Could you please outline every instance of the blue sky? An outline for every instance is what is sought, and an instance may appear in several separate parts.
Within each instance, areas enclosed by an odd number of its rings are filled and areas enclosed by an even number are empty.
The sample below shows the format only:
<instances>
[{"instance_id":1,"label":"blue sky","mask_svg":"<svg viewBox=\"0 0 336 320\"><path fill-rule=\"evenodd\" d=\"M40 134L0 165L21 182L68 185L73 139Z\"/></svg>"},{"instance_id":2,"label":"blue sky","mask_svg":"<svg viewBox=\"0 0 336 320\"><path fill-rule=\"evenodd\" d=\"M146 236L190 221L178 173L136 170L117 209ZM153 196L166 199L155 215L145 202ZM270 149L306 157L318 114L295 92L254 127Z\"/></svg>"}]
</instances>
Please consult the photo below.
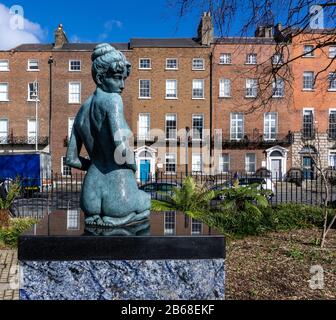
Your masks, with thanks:
<instances>
[{"instance_id":1,"label":"blue sky","mask_svg":"<svg viewBox=\"0 0 336 320\"><path fill-rule=\"evenodd\" d=\"M43 42L52 42L54 31L59 23L62 23L69 39L84 42L96 42L101 41L120 42L127 41L132 37L190 37L195 36L199 20L199 13L194 13L189 15L181 20L178 17L177 11L167 7L166 0L148 0L140 1L136 0L128 1L103 0L97 1L59 0L50 2L41 0L1 1L0 2L8 8L14 5L21 5L24 9L24 14L25 18L32 22L39 24L43 32Z\"/></svg>"},{"instance_id":2,"label":"blue sky","mask_svg":"<svg viewBox=\"0 0 336 320\"><path fill-rule=\"evenodd\" d=\"M130 38L143 38L192 37L196 36L196 32L202 12L207 8L196 7L184 17L180 18L177 9L169 7L167 3L175 0L99 0L88 2L76 0L55 0L51 3L44 0L0 0L0 50L7 50L23 43L34 43L38 42L49 43L54 42L54 31L61 22L70 42L128 42ZM226 21L226 25L230 29L222 31L224 35L239 35L245 19L249 17L251 10L245 0L241 0L239 7L233 19ZM11 26L13 16L9 9L14 5L20 5L24 10L24 28L17 30ZM285 9L274 3L275 22L284 21ZM254 32L254 25L248 33L251 36Z\"/></svg>"}]
</instances>

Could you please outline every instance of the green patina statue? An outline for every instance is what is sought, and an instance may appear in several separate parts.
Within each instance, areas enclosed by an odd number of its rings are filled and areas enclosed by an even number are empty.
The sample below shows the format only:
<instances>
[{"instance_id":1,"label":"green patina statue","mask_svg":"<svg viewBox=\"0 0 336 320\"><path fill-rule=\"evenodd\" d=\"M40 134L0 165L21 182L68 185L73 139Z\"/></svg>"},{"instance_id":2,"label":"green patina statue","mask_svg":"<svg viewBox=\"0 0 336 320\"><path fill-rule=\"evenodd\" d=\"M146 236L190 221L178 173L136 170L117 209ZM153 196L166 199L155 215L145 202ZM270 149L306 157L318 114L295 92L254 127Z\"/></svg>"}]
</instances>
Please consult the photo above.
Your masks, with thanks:
<instances>
[{"instance_id":1,"label":"green patina statue","mask_svg":"<svg viewBox=\"0 0 336 320\"><path fill-rule=\"evenodd\" d=\"M85 221L87 225L113 227L125 225L146 219L149 215L151 204L149 195L138 189L135 177L136 166L133 153L127 142L132 133L125 120L123 102L121 96L126 79L130 73L131 66L123 54L108 44L99 44L94 50L92 57L92 76L97 86L96 90L81 107L75 119L66 157L66 165L87 172L83 184L80 202L81 208L85 214ZM83 143L88 153L89 159L79 156Z\"/></svg>"}]
</instances>

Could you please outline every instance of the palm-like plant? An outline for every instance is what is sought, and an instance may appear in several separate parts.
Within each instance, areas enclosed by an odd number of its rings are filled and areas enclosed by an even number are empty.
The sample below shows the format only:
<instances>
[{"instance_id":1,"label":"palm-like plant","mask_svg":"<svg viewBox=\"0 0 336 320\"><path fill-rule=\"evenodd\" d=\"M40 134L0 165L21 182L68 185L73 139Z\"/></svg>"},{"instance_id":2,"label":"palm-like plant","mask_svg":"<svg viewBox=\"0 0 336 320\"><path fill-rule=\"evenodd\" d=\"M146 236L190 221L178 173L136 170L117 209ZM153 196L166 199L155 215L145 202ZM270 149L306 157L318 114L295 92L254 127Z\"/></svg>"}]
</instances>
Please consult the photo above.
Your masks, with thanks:
<instances>
[{"instance_id":1,"label":"palm-like plant","mask_svg":"<svg viewBox=\"0 0 336 320\"><path fill-rule=\"evenodd\" d=\"M10 209L11 205L12 205L15 198L19 196L21 188L20 184L18 180L16 180L10 184L8 189L8 193L2 197L0 195L0 210L5 210Z\"/></svg>"},{"instance_id":2,"label":"palm-like plant","mask_svg":"<svg viewBox=\"0 0 336 320\"><path fill-rule=\"evenodd\" d=\"M182 184L182 188L173 188L172 193L170 194L166 194L167 198L167 201L152 200L152 210L157 211L178 211L183 212L193 217L196 217L200 214L209 211L211 207L211 200L216 196L216 192L212 190L208 190L204 184L201 185L197 184L193 178L189 176L185 178Z\"/></svg>"},{"instance_id":3,"label":"palm-like plant","mask_svg":"<svg viewBox=\"0 0 336 320\"><path fill-rule=\"evenodd\" d=\"M18 180L15 181L9 185L8 192L6 193L4 187L0 195L0 227L3 226L8 226L9 224L9 219L11 214L10 209L14 200L20 193L20 184ZM0 187L2 187L1 184Z\"/></svg>"},{"instance_id":4,"label":"palm-like plant","mask_svg":"<svg viewBox=\"0 0 336 320\"><path fill-rule=\"evenodd\" d=\"M248 186L239 186L239 183L234 183L233 188L224 189L221 193L225 199L222 205L223 209L228 209L232 210L236 212L249 212L253 213L258 216L262 214L259 207L267 207L268 203L267 196L271 195L271 191L259 189L260 185L258 184L252 184Z\"/></svg>"}]
</instances>

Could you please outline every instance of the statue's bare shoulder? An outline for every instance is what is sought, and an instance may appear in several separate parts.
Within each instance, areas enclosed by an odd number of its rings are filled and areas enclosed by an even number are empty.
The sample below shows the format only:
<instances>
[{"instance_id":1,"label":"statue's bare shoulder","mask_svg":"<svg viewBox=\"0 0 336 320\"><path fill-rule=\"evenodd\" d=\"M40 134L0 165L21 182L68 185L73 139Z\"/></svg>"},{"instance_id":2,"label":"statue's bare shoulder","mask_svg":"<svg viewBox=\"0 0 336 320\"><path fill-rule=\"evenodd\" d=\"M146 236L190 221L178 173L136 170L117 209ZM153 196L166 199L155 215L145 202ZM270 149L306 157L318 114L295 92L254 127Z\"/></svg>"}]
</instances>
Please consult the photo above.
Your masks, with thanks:
<instances>
[{"instance_id":1,"label":"statue's bare shoulder","mask_svg":"<svg viewBox=\"0 0 336 320\"><path fill-rule=\"evenodd\" d=\"M87 119L88 119L93 96L90 96L84 103L81 107L75 119L75 126L82 126Z\"/></svg>"},{"instance_id":2,"label":"statue's bare shoulder","mask_svg":"<svg viewBox=\"0 0 336 320\"><path fill-rule=\"evenodd\" d=\"M95 97L95 108L99 108L99 111L103 111L106 115L114 115L112 114L123 112L123 103L122 99L120 95L116 93L108 93L101 91Z\"/></svg>"}]
</instances>

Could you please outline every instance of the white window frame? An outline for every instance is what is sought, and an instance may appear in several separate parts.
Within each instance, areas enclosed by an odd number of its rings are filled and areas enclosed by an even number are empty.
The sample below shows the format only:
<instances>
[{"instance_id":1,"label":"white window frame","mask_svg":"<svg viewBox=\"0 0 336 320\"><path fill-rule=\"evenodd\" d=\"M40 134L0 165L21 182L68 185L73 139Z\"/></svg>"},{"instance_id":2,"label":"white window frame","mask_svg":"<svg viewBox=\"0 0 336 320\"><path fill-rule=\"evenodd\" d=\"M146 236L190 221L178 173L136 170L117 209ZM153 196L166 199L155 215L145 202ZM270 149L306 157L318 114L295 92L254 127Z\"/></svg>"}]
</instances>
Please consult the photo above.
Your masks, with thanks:
<instances>
[{"instance_id":1,"label":"white window frame","mask_svg":"<svg viewBox=\"0 0 336 320\"><path fill-rule=\"evenodd\" d=\"M310 91L314 90L314 81L315 73L312 71L304 71L303 74L303 79L302 77L303 83L303 91ZM307 81L308 77L308 73L310 75L309 77L309 79L311 75L312 76L311 79L311 81ZM311 82L311 86L310 87L306 87L307 84L310 84Z\"/></svg>"},{"instance_id":2,"label":"white window frame","mask_svg":"<svg viewBox=\"0 0 336 320\"><path fill-rule=\"evenodd\" d=\"M39 59L28 59L27 67L27 71L32 72L39 72L40 70L40 63ZM33 62L37 62L37 64L38 68L36 69L31 69L31 63Z\"/></svg>"},{"instance_id":3,"label":"white window frame","mask_svg":"<svg viewBox=\"0 0 336 320\"><path fill-rule=\"evenodd\" d=\"M257 79L252 78L248 78L247 80L246 78L246 83L245 97L248 98L256 98L258 94L258 83Z\"/></svg>"},{"instance_id":4,"label":"white window frame","mask_svg":"<svg viewBox=\"0 0 336 320\"><path fill-rule=\"evenodd\" d=\"M4 144L8 144L9 128L9 120L6 118L0 118L0 124L3 120L3 122L6 122L6 131L0 131L0 145Z\"/></svg>"},{"instance_id":5,"label":"white window frame","mask_svg":"<svg viewBox=\"0 0 336 320\"><path fill-rule=\"evenodd\" d=\"M81 81L70 81L68 85L68 103L71 104L81 104ZM79 84L79 93L74 93L70 91L71 85L75 85L73 84ZM74 102L70 100L71 95L76 95L74 94L79 95L79 101Z\"/></svg>"},{"instance_id":6,"label":"white window frame","mask_svg":"<svg viewBox=\"0 0 336 320\"><path fill-rule=\"evenodd\" d=\"M165 116L165 136L166 140L176 140L177 138L177 114L175 113L167 113ZM174 116L175 118L176 127L175 125L175 133L173 138L167 137L168 130L166 129L168 129L167 122L168 121L167 118L169 116ZM170 129L169 131L174 130L174 129Z\"/></svg>"},{"instance_id":7,"label":"white window frame","mask_svg":"<svg viewBox=\"0 0 336 320\"><path fill-rule=\"evenodd\" d=\"M192 99L195 100L204 100L205 98L205 80L203 79L193 79L192 84ZM198 89L198 88L196 89L194 86L195 82L198 82L196 81L200 81L201 84L202 82L202 97L195 97L194 94L194 90L199 90Z\"/></svg>"},{"instance_id":8,"label":"white window frame","mask_svg":"<svg viewBox=\"0 0 336 320\"><path fill-rule=\"evenodd\" d=\"M138 69L141 70L151 70L152 68L152 63L150 58L139 58L139 65ZM142 60L149 60L149 67L141 67L141 64Z\"/></svg>"},{"instance_id":9,"label":"white window frame","mask_svg":"<svg viewBox=\"0 0 336 320\"><path fill-rule=\"evenodd\" d=\"M267 141L275 141L278 133L278 113L276 112L266 112L268 113L264 113L264 140ZM275 136L276 137L272 138L272 128L273 128L272 124L275 123ZM270 115L275 115L275 120L268 118L268 116L272 116Z\"/></svg>"},{"instance_id":10,"label":"white window frame","mask_svg":"<svg viewBox=\"0 0 336 320\"><path fill-rule=\"evenodd\" d=\"M6 72L10 71L9 66L9 60L7 59L0 59L0 63L6 63L6 67L8 68L4 69L0 68L0 72Z\"/></svg>"},{"instance_id":11,"label":"white window frame","mask_svg":"<svg viewBox=\"0 0 336 320\"><path fill-rule=\"evenodd\" d=\"M231 158L229 153L224 153L219 155L219 172L222 173L229 173L230 171L231 162ZM224 164L227 164L228 166L228 170L226 171L223 170L224 166ZM224 162L224 155L227 156L228 156L228 161Z\"/></svg>"},{"instance_id":12,"label":"white window frame","mask_svg":"<svg viewBox=\"0 0 336 320\"><path fill-rule=\"evenodd\" d=\"M332 122L331 124L330 119L331 121L330 117L332 113L336 115L336 108L331 108L329 109L328 120L328 135L330 138L330 130ZM336 127L335 129L335 136L336 134Z\"/></svg>"},{"instance_id":13,"label":"white window frame","mask_svg":"<svg viewBox=\"0 0 336 320\"><path fill-rule=\"evenodd\" d=\"M332 169L336 169L336 150L334 149L330 149L328 152L328 166L334 168ZM331 160L331 155L333 154L335 156L334 165L332 165Z\"/></svg>"},{"instance_id":14,"label":"white window frame","mask_svg":"<svg viewBox=\"0 0 336 320\"><path fill-rule=\"evenodd\" d=\"M175 153L166 153L165 156L165 174L176 174L177 170L177 154ZM175 166L175 170L169 170L168 172L167 167L167 162L168 164L167 160L169 159L173 159L174 162L169 163Z\"/></svg>"},{"instance_id":15,"label":"white window frame","mask_svg":"<svg viewBox=\"0 0 336 320\"><path fill-rule=\"evenodd\" d=\"M27 101L34 102L36 101L36 98L32 97L31 98L31 93L35 92L34 91L34 87L32 92L30 89L30 85L32 84L34 85L36 83L37 87L37 101L40 101L39 96L40 98L40 84L39 82L30 82L28 84L28 94Z\"/></svg>"},{"instance_id":16,"label":"white window frame","mask_svg":"<svg viewBox=\"0 0 336 320\"><path fill-rule=\"evenodd\" d=\"M250 152L252 153L246 153L245 156L245 169L246 173L251 174L255 173L257 169L257 158L256 153ZM247 161L248 159L249 161L248 155L254 155L254 162L251 162ZM254 169L256 170L252 171L248 170L250 164L254 164Z\"/></svg>"},{"instance_id":17,"label":"white window frame","mask_svg":"<svg viewBox=\"0 0 336 320\"><path fill-rule=\"evenodd\" d=\"M219 64L224 65L231 65L232 63L232 53L220 53L219 62ZM225 60L224 58L225 56Z\"/></svg>"},{"instance_id":18,"label":"white window frame","mask_svg":"<svg viewBox=\"0 0 336 320\"><path fill-rule=\"evenodd\" d=\"M203 223L202 223L199 221L193 218L191 218L191 235L202 235L203 231ZM195 226L197 226L197 229L200 225L200 229L195 230Z\"/></svg>"},{"instance_id":19,"label":"white window frame","mask_svg":"<svg viewBox=\"0 0 336 320\"><path fill-rule=\"evenodd\" d=\"M204 71L205 69L205 59L203 58L193 58L192 65L192 70L195 71ZM195 61L202 61L202 66L201 68L197 67L195 67Z\"/></svg>"},{"instance_id":20,"label":"white window frame","mask_svg":"<svg viewBox=\"0 0 336 320\"><path fill-rule=\"evenodd\" d=\"M164 214L164 235L168 235L167 236L171 235L175 235L176 233L176 212L174 211L165 211ZM167 218L169 219L170 217L169 225L173 225L174 228L167 228L168 223L167 222ZM174 217L173 218L173 219L170 218Z\"/></svg>"},{"instance_id":21,"label":"white window frame","mask_svg":"<svg viewBox=\"0 0 336 320\"><path fill-rule=\"evenodd\" d=\"M72 231L76 231L80 230L80 210L76 209L67 209L67 230Z\"/></svg>"},{"instance_id":22,"label":"white window frame","mask_svg":"<svg viewBox=\"0 0 336 320\"><path fill-rule=\"evenodd\" d=\"M284 79L279 78L275 80L273 80L272 85L272 98L283 98L285 95L285 84ZM278 82L281 82L282 84L282 88L280 87L278 87ZM281 94L278 94L280 89L281 89ZM276 95L275 92L275 88L276 90Z\"/></svg>"},{"instance_id":23,"label":"white window frame","mask_svg":"<svg viewBox=\"0 0 336 320\"><path fill-rule=\"evenodd\" d=\"M329 49L329 56L328 54L329 58L330 58L332 59L336 57L336 46L330 46Z\"/></svg>"},{"instance_id":24,"label":"white window frame","mask_svg":"<svg viewBox=\"0 0 336 320\"><path fill-rule=\"evenodd\" d=\"M246 55L246 59L245 64L250 65L256 65L257 63L257 54L255 53L249 53Z\"/></svg>"},{"instance_id":25,"label":"white window frame","mask_svg":"<svg viewBox=\"0 0 336 320\"><path fill-rule=\"evenodd\" d=\"M315 51L316 50L312 51L314 49L314 45L304 45L303 52L304 53L302 57L305 58L314 58L315 56ZM306 50L307 47L310 47L310 50ZM311 51L313 52L310 52Z\"/></svg>"},{"instance_id":26,"label":"white window frame","mask_svg":"<svg viewBox=\"0 0 336 320\"><path fill-rule=\"evenodd\" d=\"M174 100L178 99L178 80L174 79L166 79L166 84L165 99ZM167 96L168 92L167 93L168 87L168 82L174 82L175 84L175 96L173 97ZM170 88L169 90L171 90Z\"/></svg>"},{"instance_id":27,"label":"white window frame","mask_svg":"<svg viewBox=\"0 0 336 320\"><path fill-rule=\"evenodd\" d=\"M151 114L149 113L139 113L138 116L138 139L141 140L141 141L150 139L151 123ZM141 125L142 123L140 120L141 116L147 116L146 127L140 127L140 123ZM144 134L142 134L140 129L146 129L146 133Z\"/></svg>"},{"instance_id":28,"label":"white window frame","mask_svg":"<svg viewBox=\"0 0 336 320\"><path fill-rule=\"evenodd\" d=\"M336 91L336 72L330 72L328 78L329 84L328 91ZM331 78L333 74L333 79L331 79Z\"/></svg>"},{"instance_id":29,"label":"white window frame","mask_svg":"<svg viewBox=\"0 0 336 320\"><path fill-rule=\"evenodd\" d=\"M219 80L219 97L222 98L230 98L231 96L231 90L232 88L231 83L231 79L227 78L223 78Z\"/></svg>"},{"instance_id":30,"label":"white window frame","mask_svg":"<svg viewBox=\"0 0 336 320\"><path fill-rule=\"evenodd\" d=\"M69 71L72 72L81 72L82 70L82 64L81 60L77 59L70 59L69 62ZM71 63L73 62L79 62L79 68L80 68L79 70L75 70L71 69Z\"/></svg>"},{"instance_id":31,"label":"white window frame","mask_svg":"<svg viewBox=\"0 0 336 320\"><path fill-rule=\"evenodd\" d=\"M272 64L275 65L283 64L284 58L282 53L275 53L272 57Z\"/></svg>"},{"instance_id":32,"label":"white window frame","mask_svg":"<svg viewBox=\"0 0 336 320\"><path fill-rule=\"evenodd\" d=\"M203 173L203 154L201 153L192 153L192 173L195 174L199 173ZM195 163L195 161L194 161L196 156L197 156L197 160L200 160L200 163ZM197 169L199 168L199 170L194 170L197 165Z\"/></svg>"},{"instance_id":33,"label":"white window frame","mask_svg":"<svg viewBox=\"0 0 336 320\"><path fill-rule=\"evenodd\" d=\"M244 125L245 125L244 120L244 114L240 112L233 112L235 113L230 113L230 140L235 141L241 141L244 137L245 130ZM238 137L238 127L239 129L238 123L242 122L242 129L241 138ZM235 118L234 120L233 117L235 115L240 115L242 116L242 120ZM234 126L233 127L233 123L236 123L236 125ZM235 127L236 129L234 133L234 131L233 128Z\"/></svg>"},{"instance_id":34,"label":"white window frame","mask_svg":"<svg viewBox=\"0 0 336 320\"><path fill-rule=\"evenodd\" d=\"M1 102L8 102L9 100L9 83L7 82L0 82L1 85L5 85L7 89L8 90L1 92L6 94L6 98L1 100L0 101Z\"/></svg>"},{"instance_id":35,"label":"white window frame","mask_svg":"<svg viewBox=\"0 0 336 320\"><path fill-rule=\"evenodd\" d=\"M179 69L179 65L178 58L166 58L166 62L165 69L168 70L177 70ZM176 67L170 67L168 66L168 62L169 60L173 61L174 59L176 62Z\"/></svg>"},{"instance_id":36,"label":"white window frame","mask_svg":"<svg viewBox=\"0 0 336 320\"><path fill-rule=\"evenodd\" d=\"M65 164L66 160L66 157L64 156L62 157L61 158L61 171L62 177L71 177L72 175L72 168L68 166ZM70 174L64 174L64 170L66 167L67 169Z\"/></svg>"},{"instance_id":37,"label":"white window frame","mask_svg":"<svg viewBox=\"0 0 336 320\"><path fill-rule=\"evenodd\" d=\"M308 112L312 114L313 118L312 129L313 132L315 129L315 112L314 108L303 108L302 113L302 129L304 132L304 118L306 111L308 114Z\"/></svg>"},{"instance_id":38,"label":"white window frame","mask_svg":"<svg viewBox=\"0 0 336 320\"><path fill-rule=\"evenodd\" d=\"M204 114L193 114L192 117L192 139L198 141L202 141L204 138ZM194 118L196 118L197 117L202 118L202 129L201 138L195 137L195 132L199 130L195 130L194 122Z\"/></svg>"},{"instance_id":39,"label":"white window frame","mask_svg":"<svg viewBox=\"0 0 336 320\"><path fill-rule=\"evenodd\" d=\"M27 140L28 144L35 144L36 142L36 137L38 141L39 135L39 121L36 121L36 119L28 119L27 122ZM29 122L34 122L35 124L35 130L32 135L32 132L30 132Z\"/></svg>"},{"instance_id":40,"label":"white window frame","mask_svg":"<svg viewBox=\"0 0 336 320\"><path fill-rule=\"evenodd\" d=\"M139 79L139 99L151 99L151 80L149 79ZM148 91L149 89L149 96L142 96L141 93L141 89L142 91L141 85L142 81L147 81L149 82L149 86Z\"/></svg>"}]
</instances>

